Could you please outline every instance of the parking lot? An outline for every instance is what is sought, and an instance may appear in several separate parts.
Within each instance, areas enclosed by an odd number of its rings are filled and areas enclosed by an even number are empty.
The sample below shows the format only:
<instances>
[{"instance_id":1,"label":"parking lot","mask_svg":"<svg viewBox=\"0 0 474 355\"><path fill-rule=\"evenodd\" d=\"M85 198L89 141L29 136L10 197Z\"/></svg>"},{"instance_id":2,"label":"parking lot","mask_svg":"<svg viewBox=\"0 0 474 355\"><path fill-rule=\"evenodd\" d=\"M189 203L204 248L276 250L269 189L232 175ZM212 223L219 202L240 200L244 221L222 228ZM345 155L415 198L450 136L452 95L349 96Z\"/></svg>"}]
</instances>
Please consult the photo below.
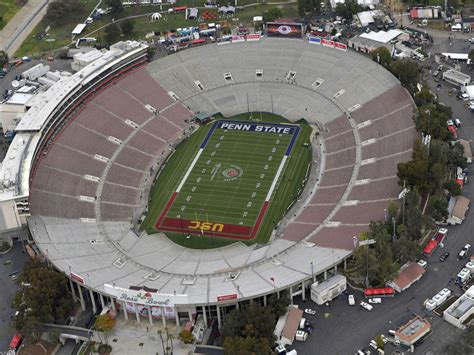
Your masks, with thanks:
<instances>
[{"instance_id":1,"label":"parking lot","mask_svg":"<svg viewBox=\"0 0 474 355\"><path fill-rule=\"evenodd\" d=\"M305 303L299 298L296 302L302 308L313 308L317 312L315 316L304 315L314 323L314 331L305 342L294 342L293 347L302 353L333 354L354 354L360 349L367 349L370 340L381 334L388 335L388 329L396 329L417 314L425 318L431 323L432 333L415 351L419 354L441 354L446 344L458 342L462 332L433 313L424 309L423 302L446 287L452 290L454 294L463 294L461 288L454 282L457 274L466 263L467 259L457 260L456 256L466 243L472 243L472 232L474 228L474 216L471 208L467 213L465 221L462 225L448 227L449 232L443 248L439 248L428 260L427 271L421 280L406 291L391 298L384 298L382 304L375 304L372 311L368 311L359 306L360 301L364 300L362 292L347 290L356 296L356 306L348 306L348 295L341 295L327 306L318 306L308 299ZM455 86L440 80L441 88L437 91L433 75L426 73L425 79L439 97L439 101L453 108L453 117L462 120L462 126L458 131L459 137L471 141L474 136L474 114L465 107L465 102L456 99L455 95L449 96L447 92ZM435 39L432 49L432 58L420 63L424 66L437 68L433 54L439 52L466 52L469 45L464 39L448 38ZM467 183L464 188L464 196L473 199L474 183ZM473 76L474 72L467 69L465 64L461 64L463 72ZM444 262L440 261L440 256L448 251L450 255ZM474 171L471 164L470 175Z\"/></svg>"},{"instance_id":2,"label":"parking lot","mask_svg":"<svg viewBox=\"0 0 474 355\"><path fill-rule=\"evenodd\" d=\"M8 350L9 341L15 332L12 326L12 318L14 315L14 310L11 306L12 300L17 289L11 275L21 271L25 262L28 258L27 254L22 251L22 246L20 242L16 242L12 250L7 253L0 256L0 321L0 352Z\"/></svg>"}]
</instances>

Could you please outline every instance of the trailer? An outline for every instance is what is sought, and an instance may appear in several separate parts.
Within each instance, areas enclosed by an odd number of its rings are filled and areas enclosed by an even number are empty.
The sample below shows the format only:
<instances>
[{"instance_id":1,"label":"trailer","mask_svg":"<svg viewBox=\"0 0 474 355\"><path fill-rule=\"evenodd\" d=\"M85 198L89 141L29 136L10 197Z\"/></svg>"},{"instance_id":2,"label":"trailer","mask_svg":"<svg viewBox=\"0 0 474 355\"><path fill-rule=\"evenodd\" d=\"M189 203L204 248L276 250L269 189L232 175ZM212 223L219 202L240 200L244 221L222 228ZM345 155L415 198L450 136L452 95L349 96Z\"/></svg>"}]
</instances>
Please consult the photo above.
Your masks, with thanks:
<instances>
[{"instance_id":1,"label":"trailer","mask_svg":"<svg viewBox=\"0 0 474 355\"><path fill-rule=\"evenodd\" d=\"M468 268L463 268L457 275L456 279L456 283L462 285L469 281L471 277L471 273Z\"/></svg>"},{"instance_id":2,"label":"trailer","mask_svg":"<svg viewBox=\"0 0 474 355\"><path fill-rule=\"evenodd\" d=\"M316 282L311 285L311 300L319 305L322 305L330 301L338 296L346 290L347 285L347 281L345 276L340 275L336 275L321 283Z\"/></svg>"},{"instance_id":3,"label":"trailer","mask_svg":"<svg viewBox=\"0 0 474 355\"><path fill-rule=\"evenodd\" d=\"M456 70L452 69L445 71L442 75L442 79L454 85L462 87L463 86L468 86L471 82L471 76Z\"/></svg>"}]
</instances>

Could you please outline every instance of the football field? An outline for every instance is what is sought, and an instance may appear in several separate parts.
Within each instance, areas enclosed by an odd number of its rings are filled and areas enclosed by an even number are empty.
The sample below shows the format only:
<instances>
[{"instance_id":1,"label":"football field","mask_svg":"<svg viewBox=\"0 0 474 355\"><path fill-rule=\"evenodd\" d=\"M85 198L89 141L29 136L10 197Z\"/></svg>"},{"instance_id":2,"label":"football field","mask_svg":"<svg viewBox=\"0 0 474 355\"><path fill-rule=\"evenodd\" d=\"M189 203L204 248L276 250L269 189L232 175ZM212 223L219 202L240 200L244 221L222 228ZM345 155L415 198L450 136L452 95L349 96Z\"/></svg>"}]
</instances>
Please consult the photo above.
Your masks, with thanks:
<instances>
[{"instance_id":1,"label":"football field","mask_svg":"<svg viewBox=\"0 0 474 355\"><path fill-rule=\"evenodd\" d=\"M241 121L222 121L215 122L200 145L195 146L195 153L183 171L156 222L155 227L159 231L198 235L227 237L247 240L255 237L282 176L300 129L299 125Z\"/></svg>"}]
</instances>

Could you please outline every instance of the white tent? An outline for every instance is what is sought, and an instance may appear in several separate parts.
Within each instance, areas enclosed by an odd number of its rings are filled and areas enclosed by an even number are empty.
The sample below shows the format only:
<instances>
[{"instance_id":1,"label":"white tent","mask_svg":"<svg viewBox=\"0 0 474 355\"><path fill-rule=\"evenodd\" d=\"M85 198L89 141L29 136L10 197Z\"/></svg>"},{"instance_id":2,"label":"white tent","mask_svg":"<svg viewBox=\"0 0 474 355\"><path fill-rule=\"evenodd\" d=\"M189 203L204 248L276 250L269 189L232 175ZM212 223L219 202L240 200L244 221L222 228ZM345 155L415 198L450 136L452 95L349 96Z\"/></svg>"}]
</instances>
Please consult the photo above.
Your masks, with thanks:
<instances>
[{"instance_id":1,"label":"white tent","mask_svg":"<svg viewBox=\"0 0 474 355\"><path fill-rule=\"evenodd\" d=\"M158 13L153 13L151 16L151 21L156 21L160 19L161 19L162 16L161 13L160 13L156 12Z\"/></svg>"}]
</instances>

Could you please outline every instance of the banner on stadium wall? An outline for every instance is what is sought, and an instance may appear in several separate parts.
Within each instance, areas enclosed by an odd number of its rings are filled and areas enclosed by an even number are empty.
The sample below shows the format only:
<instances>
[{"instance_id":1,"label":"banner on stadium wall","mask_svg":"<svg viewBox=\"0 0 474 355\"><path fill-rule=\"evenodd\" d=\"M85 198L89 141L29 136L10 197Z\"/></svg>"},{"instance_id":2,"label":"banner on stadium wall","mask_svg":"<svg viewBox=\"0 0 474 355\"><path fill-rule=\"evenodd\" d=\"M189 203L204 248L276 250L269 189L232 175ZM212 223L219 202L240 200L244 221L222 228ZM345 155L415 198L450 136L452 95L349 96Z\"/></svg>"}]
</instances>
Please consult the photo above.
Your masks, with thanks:
<instances>
[{"instance_id":1,"label":"banner on stadium wall","mask_svg":"<svg viewBox=\"0 0 474 355\"><path fill-rule=\"evenodd\" d=\"M321 44L324 46L330 47L334 47L334 42L333 40L321 39Z\"/></svg>"},{"instance_id":2,"label":"banner on stadium wall","mask_svg":"<svg viewBox=\"0 0 474 355\"><path fill-rule=\"evenodd\" d=\"M321 38L319 37L309 37L309 43L318 44L320 45L321 43Z\"/></svg>"},{"instance_id":3,"label":"banner on stadium wall","mask_svg":"<svg viewBox=\"0 0 474 355\"><path fill-rule=\"evenodd\" d=\"M173 307L177 304L188 304L188 295L184 294L163 294L151 289L127 289L111 285L105 284L104 285L105 292L117 298L118 300L133 303L149 306L160 306Z\"/></svg>"},{"instance_id":4,"label":"banner on stadium wall","mask_svg":"<svg viewBox=\"0 0 474 355\"><path fill-rule=\"evenodd\" d=\"M336 42L335 41L334 46L335 48L341 50L347 51L347 45L342 43Z\"/></svg>"},{"instance_id":5,"label":"banner on stadium wall","mask_svg":"<svg viewBox=\"0 0 474 355\"><path fill-rule=\"evenodd\" d=\"M272 37L297 38L303 38L303 25L300 23L284 23L270 22L266 24L266 28L267 36Z\"/></svg>"},{"instance_id":6,"label":"banner on stadium wall","mask_svg":"<svg viewBox=\"0 0 474 355\"><path fill-rule=\"evenodd\" d=\"M249 41L259 41L261 39L261 35L259 34L250 34L246 35L246 40Z\"/></svg>"},{"instance_id":7,"label":"banner on stadium wall","mask_svg":"<svg viewBox=\"0 0 474 355\"><path fill-rule=\"evenodd\" d=\"M231 41L232 43L236 43L245 42L245 36L243 35L235 35L231 37Z\"/></svg>"},{"instance_id":8,"label":"banner on stadium wall","mask_svg":"<svg viewBox=\"0 0 474 355\"><path fill-rule=\"evenodd\" d=\"M138 311L139 314L143 316L148 316L150 310L153 318L162 318L163 314L167 319L175 319L176 315L175 307L159 307L151 306L149 310L149 306L143 305L138 304L130 302L126 302L126 308L127 312L135 313Z\"/></svg>"}]
</instances>

